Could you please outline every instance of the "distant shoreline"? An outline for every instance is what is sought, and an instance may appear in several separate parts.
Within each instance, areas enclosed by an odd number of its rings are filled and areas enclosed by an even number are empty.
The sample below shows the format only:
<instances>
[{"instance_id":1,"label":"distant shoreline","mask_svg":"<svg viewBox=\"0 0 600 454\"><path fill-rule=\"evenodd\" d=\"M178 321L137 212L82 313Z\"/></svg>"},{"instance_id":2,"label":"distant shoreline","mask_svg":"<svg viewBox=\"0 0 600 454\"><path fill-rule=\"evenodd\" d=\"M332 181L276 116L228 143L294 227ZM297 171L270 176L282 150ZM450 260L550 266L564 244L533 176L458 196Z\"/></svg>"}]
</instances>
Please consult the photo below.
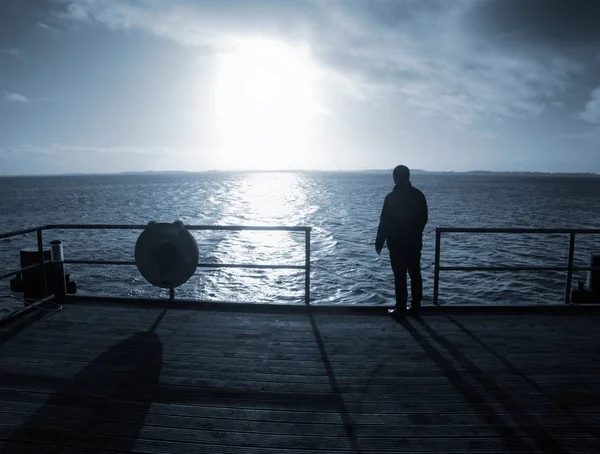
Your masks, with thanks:
<instances>
[{"instance_id":1,"label":"distant shoreline","mask_svg":"<svg viewBox=\"0 0 600 454\"><path fill-rule=\"evenodd\" d=\"M127 172L99 173L77 173L43 174L0 175L0 178L22 178L51 177L94 176L133 176L156 175L183 175L206 174L249 173L324 173L366 174L370 173L375 174L391 174L392 169L369 169L367 170L255 170L217 170L195 171L149 171ZM450 175L461 176L537 176L560 177L600 177L599 173L573 172L546 172L524 171L488 171L484 170L462 171L433 171L418 169L411 169L411 175Z\"/></svg>"}]
</instances>

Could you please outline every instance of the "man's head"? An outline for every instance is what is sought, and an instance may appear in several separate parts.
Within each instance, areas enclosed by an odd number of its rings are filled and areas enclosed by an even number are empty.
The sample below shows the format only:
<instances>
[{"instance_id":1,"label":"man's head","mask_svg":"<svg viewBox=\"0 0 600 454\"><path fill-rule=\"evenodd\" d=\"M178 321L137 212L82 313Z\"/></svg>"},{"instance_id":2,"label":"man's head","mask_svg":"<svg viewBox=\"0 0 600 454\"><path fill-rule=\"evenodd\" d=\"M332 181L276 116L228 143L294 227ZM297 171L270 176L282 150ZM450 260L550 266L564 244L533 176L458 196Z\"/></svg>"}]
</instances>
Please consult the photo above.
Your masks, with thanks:
<instances>
[{"instance_id":1,"label":"man's head","mask_svg":"<svg viewBox=\"0 0 600 454\"><path fill-rule=\"evenodd\" d=\"M410 172L409 168L403 165L400 165L395 167L393 171L393 175L394 183L397 184L408 183L410 180Z\"/></svg>"}]
</instances>

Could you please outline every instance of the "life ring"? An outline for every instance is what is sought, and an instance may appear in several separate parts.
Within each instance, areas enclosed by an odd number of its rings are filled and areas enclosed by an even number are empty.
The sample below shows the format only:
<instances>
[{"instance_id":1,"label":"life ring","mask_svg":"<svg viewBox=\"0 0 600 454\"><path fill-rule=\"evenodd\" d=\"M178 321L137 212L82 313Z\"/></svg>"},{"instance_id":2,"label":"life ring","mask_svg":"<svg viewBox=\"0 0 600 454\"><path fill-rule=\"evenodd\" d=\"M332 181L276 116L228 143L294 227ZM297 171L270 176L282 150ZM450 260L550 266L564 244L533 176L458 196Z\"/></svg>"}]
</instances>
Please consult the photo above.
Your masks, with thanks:
<instances>
[{"instance_id":1,"label":"life ring","mask_svg":"<svg viewBox=\"0 0 600 454\"><path fill-rule=\"evenodd\" d=\"M137 240L135 248L135 262L140 273L150 284L162 288L175 288L187 282L196 270L199 258L199 251L195 239L183 225L181 221L177 221L171 224L151 222L141 234Z\"/></svg>"}]
</instances>

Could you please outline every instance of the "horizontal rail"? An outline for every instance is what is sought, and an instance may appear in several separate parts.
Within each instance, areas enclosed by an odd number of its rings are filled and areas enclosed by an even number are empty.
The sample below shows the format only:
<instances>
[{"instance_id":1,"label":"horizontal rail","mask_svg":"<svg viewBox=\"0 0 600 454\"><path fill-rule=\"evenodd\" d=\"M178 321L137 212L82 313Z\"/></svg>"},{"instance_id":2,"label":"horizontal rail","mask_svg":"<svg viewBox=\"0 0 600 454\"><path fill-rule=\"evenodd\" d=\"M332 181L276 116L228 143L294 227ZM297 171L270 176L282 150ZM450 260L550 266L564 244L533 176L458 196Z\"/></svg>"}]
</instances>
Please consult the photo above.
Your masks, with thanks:
<instances>
[{"instance_id":1,"label":"horizontal rail","mask_svg":"<svg viewBox=\"0 0 600 454\"><path fill-rule=\"evenodd\" d=\"M441 271L556 271L561 272L568 271L570 267L545 267L523 266L475 266L471 267L451 266L441 266L437 269ZM572 267L571 271L579 271L600 270L600 267Z\"/></svg>"},{"instance_id":2,"label":"horizontal rail","mask_svg":"<svg viewBox=\"0 0 600 454\"><path fill-rule=\"evenodd\" d=\"M20 269L0 275L0 280L8 277L15 276L24 272L32 270L42 266L42 264L40 263L36 263ZM48 261L43 262L46 264L50 263L49 259Z\"/></svg>"},{"instance_id":3,"label":"horizontal rail","mask_svg":"<svg viewBox=\"0 0 600 454\"><path fill-rule=\"evenodd\" d=\"M532 228L466 228L444 227L439 227L435 230L441 233L503 233L526 234L600 234L600 229L570 229L558 228L554 229Z\"/></svg>"},{"instance_id":4,"label":"horizontal rail","mask_svg":"<svg viewBox=\"0 0 600 454\"><path fill-rule=\"evenodd\" d=\"M188 230L199 230L222 231L282 231L305 232L313 230L310 226L252 226L230 225L221 226L209 225L183 225ZM42 230L64 230L68 229L95 230L143 230L147 228L149 224L139 224L135 225L121 224L51 224L43 227Z\"/></svg>"},{"instance_id":5,"label":"horizontal rail","mask_svg":"<svg viewBox=\"0 0 600 454\"><path fill-rule=\"evenodd\" d=\"M41 227L37 227L19 230L0 234L0 240L12 237L26 234L35 232L46 229L46 226L39 226Z\"/></svg>"},{"instance_id":6,"label":"horizontal rail","mask_svg":"<svg viewBox=\"0 0 600 454\"><path fill-rule=\"evenodd\" d=\"M259 264L246 264L210 263L200 263L196 266L200 268L237 268L260 269L286 269L305 270L305 265L281 265ZM100 265L133 266L137 265L135 261L109 260L79 260L71 259L63 261L66 264L89 265Z\"/></svg>"}]
</instances>

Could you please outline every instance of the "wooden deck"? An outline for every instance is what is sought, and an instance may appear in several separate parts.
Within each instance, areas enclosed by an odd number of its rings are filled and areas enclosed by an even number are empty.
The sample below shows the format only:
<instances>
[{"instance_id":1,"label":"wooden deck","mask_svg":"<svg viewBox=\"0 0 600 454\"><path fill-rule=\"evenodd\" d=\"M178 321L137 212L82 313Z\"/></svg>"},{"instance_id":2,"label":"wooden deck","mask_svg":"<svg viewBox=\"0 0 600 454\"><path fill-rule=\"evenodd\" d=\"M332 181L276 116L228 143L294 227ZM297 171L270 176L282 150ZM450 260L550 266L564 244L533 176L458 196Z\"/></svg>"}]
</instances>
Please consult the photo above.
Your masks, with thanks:
<instances>
[{"instance_id":1,"label":"wooden deck","mask_svg":"<svg viewBox=\"0 0 600 454\"><path fill-rule=\"evenodd\" d=\"M148 453L417 452L438 453L515 452L600 453L600 319L593 315L553 314L502 315L434 314L397 323L385 315L364 315L333 313L256 313L77 306L67 306L62 312L34 321L20 321L0 329L0 453L144 452Z\"/></svg>"}]
</instances>

